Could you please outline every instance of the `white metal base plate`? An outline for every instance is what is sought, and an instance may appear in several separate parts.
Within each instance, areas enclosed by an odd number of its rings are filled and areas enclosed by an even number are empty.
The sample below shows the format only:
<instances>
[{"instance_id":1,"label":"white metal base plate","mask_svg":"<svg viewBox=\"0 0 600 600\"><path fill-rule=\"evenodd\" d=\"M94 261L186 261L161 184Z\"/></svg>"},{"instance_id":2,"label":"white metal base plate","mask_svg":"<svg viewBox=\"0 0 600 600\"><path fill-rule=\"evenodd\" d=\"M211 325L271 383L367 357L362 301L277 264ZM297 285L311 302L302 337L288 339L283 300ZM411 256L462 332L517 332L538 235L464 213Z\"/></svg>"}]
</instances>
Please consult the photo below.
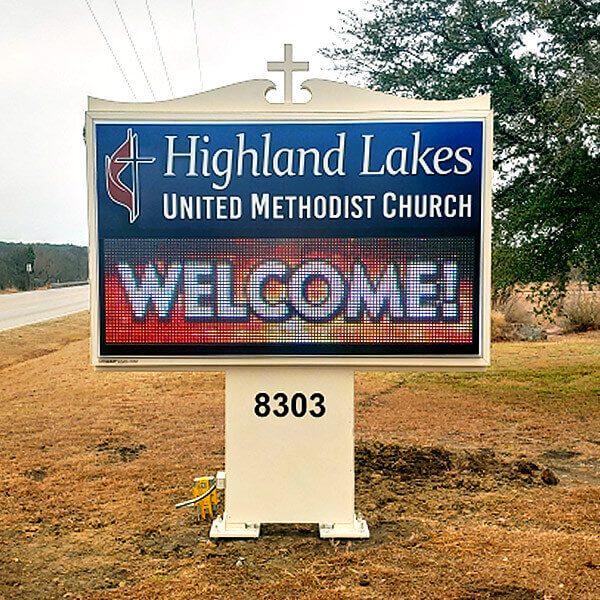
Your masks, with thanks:
<instances>
[{"instance_id":1,"label":"white metal base plate","mask_svg":"<svg viewBox=\"0 0 600 600\"><path fill-rule=\"evenodd\" d=\"M213 521L210 532L210 538L258 538L260 534L260 523L235 523L227 521L221 516L219 516Z\"/></svg>"},{"instance_id":2,"label":"white metal base plate","mask_svg":"<svg viewBox=\"0 0 600 600\"><path fill-rule=\"evenodd\" d=\"M359 515L355 516L353 522L347 523L319 523L319 530L320 538L329 539L365 539L370 537L369 529L366 520ZM227 521L220 515L213 521L210 532L210 538L258 538L260 534L261 523L235 523Z\"/></svg>"},{"instance_id":3,"label":"white metal base plate","mask_svg":"<svg viewBox=\"0 0 600 600\"><path fill-rule=\"evenodd\" d=\"M321 538L353 538L351 539L370 538L370 532L366 520L360 515L355 515L352 523L319 523L319 533Z\"/></svg>"}]
</instances>

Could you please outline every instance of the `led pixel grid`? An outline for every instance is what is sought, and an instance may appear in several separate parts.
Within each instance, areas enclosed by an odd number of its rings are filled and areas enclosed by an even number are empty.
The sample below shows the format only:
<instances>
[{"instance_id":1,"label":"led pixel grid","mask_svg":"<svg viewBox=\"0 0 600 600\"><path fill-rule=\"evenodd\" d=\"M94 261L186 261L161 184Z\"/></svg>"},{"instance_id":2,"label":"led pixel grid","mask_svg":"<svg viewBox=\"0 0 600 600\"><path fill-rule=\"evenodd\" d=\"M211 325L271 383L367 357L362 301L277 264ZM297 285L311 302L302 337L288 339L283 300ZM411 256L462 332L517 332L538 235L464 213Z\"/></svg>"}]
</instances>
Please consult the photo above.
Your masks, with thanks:
<instances>
[{"instance_id":1,"label":"led pixel grid","mask_svg":"<svg viewBox=\"0 0 600 600\"><path fill-rule=\"evenodd\" d=\"M429 239L405 238L279 239L104 239L102 272L104 293L102 312L104 349L126 352L128 347L147 355L164 353L166 345L173 354L258 353L262 350L287 354L344 353L357 350L386 354L409 348L414 353L472 353L476 339L478 293L474 286L477 272L475 239L469 237Z\"/></svg>"}]
</instances>

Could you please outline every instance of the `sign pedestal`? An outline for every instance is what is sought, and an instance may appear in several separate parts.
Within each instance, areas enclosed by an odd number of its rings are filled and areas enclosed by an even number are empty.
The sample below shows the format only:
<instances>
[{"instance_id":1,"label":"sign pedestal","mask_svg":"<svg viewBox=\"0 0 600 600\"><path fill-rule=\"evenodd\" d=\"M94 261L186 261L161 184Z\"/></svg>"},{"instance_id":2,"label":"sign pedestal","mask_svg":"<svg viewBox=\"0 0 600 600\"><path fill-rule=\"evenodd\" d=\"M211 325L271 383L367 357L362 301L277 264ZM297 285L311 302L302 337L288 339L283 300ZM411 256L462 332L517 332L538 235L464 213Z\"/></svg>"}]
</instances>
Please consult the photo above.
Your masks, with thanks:
<instances>
[{"instance_id":1,"label":"sign pedestal","mask_svg":"<svg viewBox=\"0 0 600 600\"><path fill-rule=\"evenodd\" d=\"M369 537L368 524L354 513L353 369L484 370L490 363L492 123L489 96L443 101L408 99L325 80L307 79L301 86L312 94L309 103L293 103L292 75L309 68L306 61L294 61L291 45L285 45L283 61L269 62L268 71L284 72L283 102L270 103L265 96L276 86L268 79L242 82L192 96L155 103L117 103L91 98L86 116L90 244L92 363L99 370L227 370L225 514L213 523L211 537L259 537L261 523L318 523L321 537Z\"/></svg>"},{"instance_id":2,"label":"sign pedestal","mask_svg":"<svg viewBox=\"0 0 600 600\"><path fill-rule=\"evenodd\" d=\"M224 515L213 521L210 537L258 537L261 523L318 523L321 538L368 538L369 532L366 522L354 513L354 374L351 368L329 367L234 367L226 371L226 447L225 456L226 482Z\"/></svg>"}]
</instances>

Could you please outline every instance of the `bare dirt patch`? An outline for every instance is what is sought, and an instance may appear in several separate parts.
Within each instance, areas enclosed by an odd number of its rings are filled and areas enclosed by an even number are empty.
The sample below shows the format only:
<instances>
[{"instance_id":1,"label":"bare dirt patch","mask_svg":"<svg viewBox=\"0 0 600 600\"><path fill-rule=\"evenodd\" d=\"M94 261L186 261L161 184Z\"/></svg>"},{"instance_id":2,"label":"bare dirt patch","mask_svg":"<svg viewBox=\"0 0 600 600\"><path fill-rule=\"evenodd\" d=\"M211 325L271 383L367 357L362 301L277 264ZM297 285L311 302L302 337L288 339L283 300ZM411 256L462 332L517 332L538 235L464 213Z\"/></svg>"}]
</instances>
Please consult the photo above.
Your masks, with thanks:
<instances>
[{"instance_id":1,"label":"bare dirt patch","mask_svg":"<svg viewBox=\"0 0 600 600\"><path fill-rule=\"evenodd\" d=\"M512 586L498 586L490 587L486 586L472 589L465 595L458 600L544 600L544 596L542 592L538 592L534 590L510 585Z\"/></svg>"},{"instance_id":2,"label":"bare dirt patch","mask_svg":"<svg viewBox=\"0 0 600 600\"><path fill-rule=\"evenodd\" d=\"M96 600L272 599L455 600L598 600L600 589L600 333L566 336L545 342L495 345L493 367L485 374L362 373L356 376L356 504L368 519L373 536L366 541L331 542L318 539L316 525L265 525L260 540L214 542L208 539L209 523L197 520L192 510L175 511L173 504L189 497L192 478L223 468L224 375L217 373L94 373L90 367L85 325L76 315L56 324L39 325L29 338L0 338L0 356L11 356L0 373L0 596L1 600L89 599ZM546 485L540 477L547 468L559 478L559 485Z\"/></svg>"},{"instance_id":3,"label":"bare dirt patch","mask_svg":"<svg viewBox=\"0 0 600 600\"><path fill-rule=\"evenodd\" d=\"M520 459L509 461L498 458L493 450L485 448L468 451L453 452L441 447L407 447L396 445L387 445L380 442L371 443L359 442L355 450L355 473L358 484L362 481L370 483L375 474L394 478L400 481L416 481L459 486L464 485L465 477L472 476L476 478L492 477L499 482L509 482L529 484L545 483L540 474L544 471L539 465L531 461Z\"/></svg>"}]
</instances>

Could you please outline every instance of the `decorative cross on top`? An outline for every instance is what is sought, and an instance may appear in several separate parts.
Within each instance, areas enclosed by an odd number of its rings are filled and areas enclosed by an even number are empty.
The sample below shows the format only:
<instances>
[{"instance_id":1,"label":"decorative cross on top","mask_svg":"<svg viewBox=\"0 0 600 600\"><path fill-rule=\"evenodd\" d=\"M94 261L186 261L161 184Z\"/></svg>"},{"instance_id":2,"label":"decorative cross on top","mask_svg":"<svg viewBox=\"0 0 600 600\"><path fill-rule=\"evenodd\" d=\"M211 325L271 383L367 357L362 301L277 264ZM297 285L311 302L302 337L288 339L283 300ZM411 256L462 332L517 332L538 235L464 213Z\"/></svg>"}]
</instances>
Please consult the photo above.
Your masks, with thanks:
<instances>
[{"instance_id":1,"label":"decorative cross on top","mask_svg":"<svg viewBox=\"0 0 600 600\"><path fill-rule=\"evenodd\" d=\"M292 44L284 44L284 61L271 61L267 62L267 67L268 71L282 71L284 74L284 103L292 103L292 76L294 71L309 71L309 61L304 61L294 62L292 58L293 50Z\"/></svg>"}]
</instances>

